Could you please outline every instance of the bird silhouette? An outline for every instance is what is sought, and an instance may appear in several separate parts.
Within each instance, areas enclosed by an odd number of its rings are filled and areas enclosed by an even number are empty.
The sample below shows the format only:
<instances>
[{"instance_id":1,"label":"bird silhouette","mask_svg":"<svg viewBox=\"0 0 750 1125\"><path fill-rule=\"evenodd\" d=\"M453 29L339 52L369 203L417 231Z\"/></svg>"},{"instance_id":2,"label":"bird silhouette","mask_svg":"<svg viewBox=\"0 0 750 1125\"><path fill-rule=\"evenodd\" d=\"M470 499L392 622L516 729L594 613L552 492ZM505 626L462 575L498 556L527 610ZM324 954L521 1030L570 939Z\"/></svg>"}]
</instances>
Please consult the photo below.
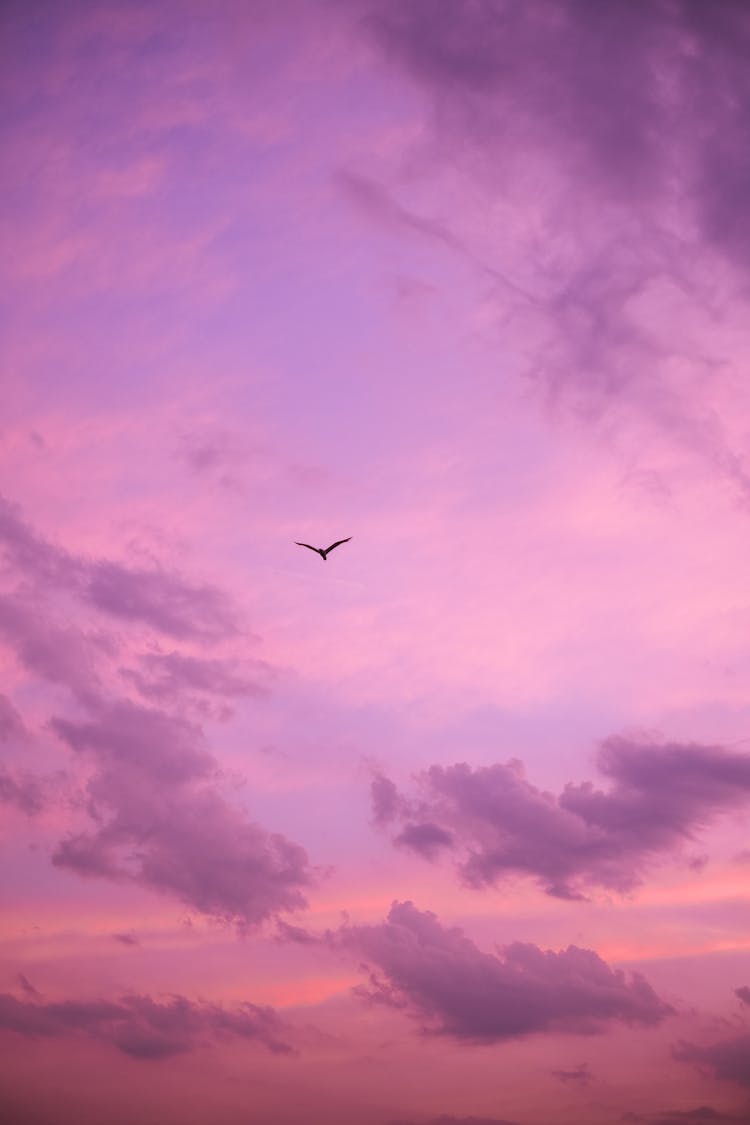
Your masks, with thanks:
<instances>
[{"instance_id":1,"label":"bird silhouette","mask_svg":"<svg viewBox=\"0 0 750 1125\"><path fill-rule=\"evenodd\" d=\"M327 559L327 555L336 547L349 541L353 537L349 537L335 542L325 549L314 547L308 544L295 541L296 544L307 548L319 554L325 562Z\"/></svg>"}]
</instances>

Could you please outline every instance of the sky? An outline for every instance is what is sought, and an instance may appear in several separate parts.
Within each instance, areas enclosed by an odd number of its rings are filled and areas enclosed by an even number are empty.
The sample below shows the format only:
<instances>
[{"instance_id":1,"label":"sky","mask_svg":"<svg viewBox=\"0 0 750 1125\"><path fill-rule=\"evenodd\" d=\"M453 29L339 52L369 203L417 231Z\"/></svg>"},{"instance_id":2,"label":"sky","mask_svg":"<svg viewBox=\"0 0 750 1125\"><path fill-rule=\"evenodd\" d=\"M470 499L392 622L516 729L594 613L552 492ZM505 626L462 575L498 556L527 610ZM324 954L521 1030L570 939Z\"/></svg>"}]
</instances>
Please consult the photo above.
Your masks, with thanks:
<instances>
[{"instance_id":1,"label":"sky","mask_svg":"<svg viewBox=\"0 0 750 1125\"><path fill-rule=\"evenodd\" d=\"M0 130L3 159L0 278L0 871L0 1110L15 1125L603 1125L696 1125L750 1122L750 170L750 5L736 0L81 0L6 0L0 13ZM347 536L325 561L295 542L324 546Z\"/></svg>"}]
</instances>

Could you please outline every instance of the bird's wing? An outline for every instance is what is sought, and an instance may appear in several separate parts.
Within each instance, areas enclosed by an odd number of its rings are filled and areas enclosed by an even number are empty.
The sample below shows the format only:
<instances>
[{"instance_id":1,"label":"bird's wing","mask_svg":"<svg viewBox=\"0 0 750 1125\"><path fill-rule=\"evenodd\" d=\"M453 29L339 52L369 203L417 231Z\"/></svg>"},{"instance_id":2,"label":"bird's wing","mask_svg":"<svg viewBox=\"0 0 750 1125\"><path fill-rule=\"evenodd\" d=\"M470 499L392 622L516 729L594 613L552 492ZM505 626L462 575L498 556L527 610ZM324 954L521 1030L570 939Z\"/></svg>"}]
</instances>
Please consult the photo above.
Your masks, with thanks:
<instances>
[{"instance_id":1,"label":"bird's wing","mask_svg":"<svg viewBox=\"0 0 750 1125\"><path fill-rule=\"evenodd\" d=\"M305 547L314 551L319 554L319 549L312 546L308 544L295 541L295 544L298 545Z\"/></svg>"},{"instance_id":2,"label":"bird's wing","mask_svg":"<svg viewBox=\"0 0 750 1125\"><path fill-rule=\"evenodd\" d=\"M337 541L325 549L325 553L328 553L336 547L344 543L349 541L353 537L348 537L348 538Z\"/></svg>"}]
</instances>

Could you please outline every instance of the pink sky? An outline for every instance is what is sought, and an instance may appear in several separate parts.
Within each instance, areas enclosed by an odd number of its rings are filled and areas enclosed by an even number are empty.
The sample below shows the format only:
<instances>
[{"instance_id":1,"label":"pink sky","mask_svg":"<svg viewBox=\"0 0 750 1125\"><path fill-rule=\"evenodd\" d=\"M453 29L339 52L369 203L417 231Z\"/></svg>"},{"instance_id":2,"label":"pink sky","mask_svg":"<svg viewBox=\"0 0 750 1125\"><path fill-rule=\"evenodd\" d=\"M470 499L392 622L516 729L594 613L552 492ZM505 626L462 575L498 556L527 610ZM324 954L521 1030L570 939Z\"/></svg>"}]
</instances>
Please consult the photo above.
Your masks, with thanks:
<instances>
[{"instance_id":1,"label":"pink sky","mask_svg":"<svg viewBox=\"0 0 750 1125\"><path fill-rule=\"evenodd\" d=\"M3 165L0 441L0 771L3 907L0 935L0 1109L16 1125L248 1125L693 1125L750 1121L750 338L749 9L742 0L255 0L39 3L6 2L0 18ZM351 535L324 563L294 540L323 545Z\"/></svg>"}]
</instances>

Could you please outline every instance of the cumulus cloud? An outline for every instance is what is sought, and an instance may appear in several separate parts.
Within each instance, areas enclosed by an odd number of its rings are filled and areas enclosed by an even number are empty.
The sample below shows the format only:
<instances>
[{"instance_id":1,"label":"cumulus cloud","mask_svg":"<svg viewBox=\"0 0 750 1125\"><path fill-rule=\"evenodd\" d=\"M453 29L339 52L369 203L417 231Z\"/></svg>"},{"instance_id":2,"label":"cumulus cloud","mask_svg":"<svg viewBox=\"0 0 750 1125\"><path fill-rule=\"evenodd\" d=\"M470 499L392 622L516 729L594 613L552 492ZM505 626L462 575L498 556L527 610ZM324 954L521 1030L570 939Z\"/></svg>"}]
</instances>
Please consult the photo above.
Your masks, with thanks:
<instances>
[{"instance_id":1,"label":"cumulus cloud","mask_svg":"<svg viewBox=\"0 0 750 1125\"><path fill-rule=\"evenodd\" d=\"M344 926L332 937L336 944L361 956L369 973L369 987L360 988L359 994L375 1002L406 1009L419 1021L423 1031L475 1043L493 1043L547 1031L594 1034L613 1021L652 1027L672 1012L639 973L627 978L623 972L611 969L595 952L573 946L557 953L521 942L506 946L499 955L483 952L457 928L444 927L432 912L420 911L409 901L394 903L385 922L375 925Z\"/></svg>"},{"instance_id":2,"label":"cumulus cloud","mask_svg":"<svg viewBox=\"0 0 750 1125\"><path fill-rule=\"evenodd\" d=\"M312 881L305 851L300 846L253 823L241 808L229 804L218 790L215 776L217 767L198 726L160 711L123 701L99 705L93 717L85 720L53 719L51 725L64 742L92 767L86 787L88 809L97 825L93 831L73 833L60 842L52 861L81 875L133 881L177 898L198 911L248 927L279 912L305 906L302 890Z\"/></svg>"},{"instance_id":3,"label":"cumulus cloud","mask_svg":"<svg viewBox=\"0 0 750 1125\"><path fill-rule=\"evenodd\" d=\"M702 1070L707 1071L717 1078L750 1087L750 1031L711 1044L701 1045L681 1042L673 1051L678 1060L692 1063Z\"/></svg>"},{"instance_id":4,"label":"cumulus cloud","mask_svg":"<svg viewBox=\"0 0 750 1125\"><path fill-rule=\"evenodd\" d=\"M529 782L519 761L473 768L465 763L432 767L418 778L420 797L406 800L386 778L376 777L372 791L376 824L404 824L393 842L431 859L443 851L461 853L459 871L465 884L479 888L493 885L503 876L523 874L534 877L550 895L570 898L581 897L581 888L599 886L623 891L635 885L646 862L679 848L719 814L744 807L750 802L750 756L718 746L674 743L655 744L615 736L604 742L598 756L598 768L610 784L607 789L596 788L593 783L567 784L559 795L544 792Z\"/></svg>"},{"instance_id":5,"label":"cumulus cloud","mask_svg":"<svg viewBox=\"0 0 750 1125\"><path fill-rule=\"evenodd\" d=\"M192 1050L207 1043L233 1037L257 1042L273 1052L291 1052L291 1047L283 1038L285 1027L273 1008L244 1003L230 1009L213 1004L193 1002L179 995L160 1003L147 995L125 996L117 1000L69 1000L54 1002L20 1000L8 993L0 996L0 1030L31 1038L53 1038L74 1035L83 1035L111 1044L127 1055L140 1060L159 1060Z\"/></svg>"}]
</instances>

